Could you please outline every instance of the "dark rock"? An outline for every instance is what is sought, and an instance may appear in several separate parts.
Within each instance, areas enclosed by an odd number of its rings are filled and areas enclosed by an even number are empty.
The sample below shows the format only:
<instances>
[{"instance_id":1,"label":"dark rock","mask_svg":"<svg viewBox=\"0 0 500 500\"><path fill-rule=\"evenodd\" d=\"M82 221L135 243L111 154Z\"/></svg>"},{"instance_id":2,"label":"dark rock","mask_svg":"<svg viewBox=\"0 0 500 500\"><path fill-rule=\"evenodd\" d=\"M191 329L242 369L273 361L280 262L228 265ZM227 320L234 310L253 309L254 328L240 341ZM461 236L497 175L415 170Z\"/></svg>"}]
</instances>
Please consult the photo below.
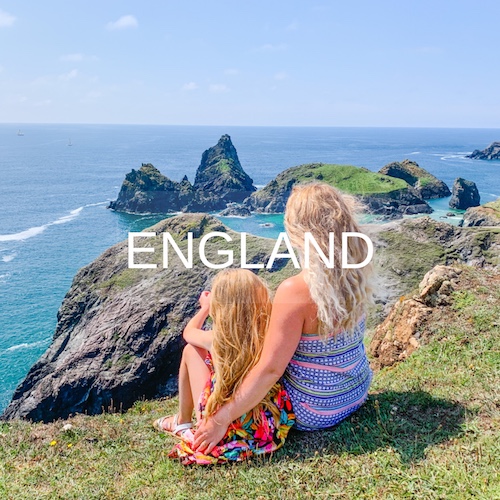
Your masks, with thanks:
<instances>
[{"instance_id":1,"label":"dark rock","mask_svg":"<svg viewBox=\"0 0 500 500\"><path fill-rule=\"evenodd\" d=\"M424 199L433 199L446 197L451 195L449 188L444 182L438 179L427 171L419 166L416 162L406 159L402 162L393 162L379 169L379 173L393 177L399 178L405 180L409 185L413 187L417 195Z\"/></svg>"},{"instance_id":2,"label":"dark rock","mask_svg":"<svg viewBox=\"0 0 500 500\"><path fill-rule=\"evenodd\" d=\"M230 235L233 241L226 242L220 238L206 246L206 258L215 264L225 262L227 258L216 253L220 249L232 249L235 255L235 265L239 267L240 235L230 230L213 217L202 214L190 214L169 218L146 230L158 233L156 238L149 238L147 244L155 248L155 254L135 253L135 263L157 262L157 269L128 269L128 241L114 245L93 262L78 272L58 312L58 321L51 345L31 369L16 391L2 418L7 419L23 418L46 422L78 413L97 414L110 409L125 410L138 400L167 395L175 387L183 341L181 336L184 326L197 309L197 301L201 291L210 287L210 283L217 270L210 269L201 263L198 252L200 238L209 232L222 231ZM186 269L174 251L170 248L168 268L162 267L162 232L171 232L186 256L187 233L192 231L194 238L194 268ZM273 240L247 235L247 262L267 262L274 244ZM277 283L296 272L286 259L276 260ZM268 275L266 270L258 270L264 277Z\"/></svg>"},{"instance_id":3,"label":"dark rock","mask_svg":"<svg viewBox=\"0 0 500 500\"><path fill-rule=\"evenodd\" d=\"M138 171L133 170L127 175L119 193L117 200L110 203L109 208L119 211L161 213L165 213L181 211L186 212L207 212L224 209L228 202L241 202L256 190L251 179L242 168L235 149L228 135L223 135L216 146L210 148L203 153L201 163L197 171L194 185L191 184L185 174L180 183L171 180L164 176L151 164L143 165Z\"/></svg>"},{"instance_id":4,"label":"dark rock","mask_svg":"<svg viewBox=\"0 0 500 500\"><path fill-rule=\"evenodd\" d=\"M480 206L480 196L476 185L473 181L469 181L459 177L454 182L452 192L452 197L449 203L449 206L456 209L465 210L470 207Z\"/></svg>"},{"instance_id":5,"label":"dark rock","mask_svg":"<svg viewBox=\"0 0 500 500\"><path fill-rule=\"evenodd\" d=\"M226 209L220 212L220 216L246 217L252 216L250 210L245 206L241 204L233 203L229 203Z\"/></svg>"},{"instance_id":6,"label":"dark rock","mask_svg":"<svg viewBox=\"0 0 500 500\"><path fill-rule=\"evenodd\" d=\"M236 151L230 139L229 135L223 135L220 139L216 146L210 148L203 153L200 165L197 170L194 185L195 189L218 197L225 202L241 202L257 189L253 186L253 180L246 174L242 168Z\"/></svg>"},{"instance_id":7,"label":"dark rock","mask_svg":"<svg viewBox=\"0 0 500 500\"><path fill-rule=\"evenodd\" d=\"M472 154L468 155L467 158L487 160L500 160L500 142L494 142L485 149L483 150L474 150Z\"/></svg>"},{"instance_id":8,"label":"dark rock","mask_svg":"<svg viewBox=\"0 0 500 500\"><path fill-rule=\"evenodd\" d=\"M117 200L110 203L109 208L119 211L134 212L142 213L147 212L157 213L176 211L180 209L179 197L181 190L181 184L171 180L162 174L152 164L143 164L139 170L133 170L126 177L121 187Z\"/></svg>"}]
</instances>

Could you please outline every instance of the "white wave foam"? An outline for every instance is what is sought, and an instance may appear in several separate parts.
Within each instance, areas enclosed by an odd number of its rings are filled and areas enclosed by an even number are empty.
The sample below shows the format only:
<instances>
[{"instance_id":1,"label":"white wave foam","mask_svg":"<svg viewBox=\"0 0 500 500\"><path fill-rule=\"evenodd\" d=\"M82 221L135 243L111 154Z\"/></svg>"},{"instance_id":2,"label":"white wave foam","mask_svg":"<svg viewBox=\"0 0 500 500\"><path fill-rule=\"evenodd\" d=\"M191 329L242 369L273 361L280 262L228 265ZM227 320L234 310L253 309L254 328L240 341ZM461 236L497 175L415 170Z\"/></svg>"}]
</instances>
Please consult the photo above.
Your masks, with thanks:
<instances>
[{"instance_id":1,"label":"white wave foam","mask_svg":"<svg viewBox=\"0 0 500 500\"><path fill-rule=\"evenodd\" d=\"M409 155L414 155L421 154L421 152L417 151L413 152L407 154Z\"/></svg>"},{"instance_id":2,"label":"white wave foam","mask_svg":"<svg viewBox=\"0 0 500 500\"><path fill-rule=\"evenodd\" d=\"M8 277L9 279L10 275L11 274L8 273L0 275L0 283L5 283Z\"/></svg>"},{"instance_id":3,"label":"white wave foam","mask_svg":"<svg viewBox=\"0 0 500 500\"><path fill-rule=\"evenodd\" d=\"M3 262L9 262L13 260L16 256L18 254L14 253L12 254L3 256L2 259Z\"/></svg>"},{"instance_id":4,"label":"white wave foam","mask_svg":"<svg viewBox=\"0 0 500 500\"><path fill-rule=\"evenodd\" d=\"M69 222L77 217L83 209L84 208L83 206L71 211L70 210L70 214L66 216L63 216L51 223L47 224L47 226L61 224Z\"/></svg>"},{"instance_id":5,"label":"white wave foam","mask_svg":"<svg viewBox=\"0 0 500 500\"><path fill-rule=\"evenodd\" d=\"M22 349L30 349L42 346L47 344L50 340L50 338L46 338L46 339L31 343L23 343L15 345L12 346L6 349L5 348L5 352L10 352Z\"/></svg>"},{"instance_id":6,"label":"white wave foam","mask_svg":"<svg viewBox=\"0 0 500 500\"><path fill-rule=\"evenodd\" d=\"M0 235L0 241L15 241L24 240L40 234L45 230L48 225L39 226L30 228L24 231L19 232L14 234Z\"/></svg>"},{"instance_id":7,"label":"white wave foam","mask_svg":"<svg viewBox=\"0 0 500 500\"><path fill-rule=\"evenodd\" d=\"M105 202L101 202L89 204L82 206L70 211L69 215L62 216L54 221L48 223L41 226L33 227L23 231L17 233L11 234L0 235L0 242L7 241L19 241L28 239L38 235L42 233L49 227L53 225L57 225L66 223L71 221L78 217L84 208L98 205L107 204L106 200Z\"/></svg>"}]
</instances>

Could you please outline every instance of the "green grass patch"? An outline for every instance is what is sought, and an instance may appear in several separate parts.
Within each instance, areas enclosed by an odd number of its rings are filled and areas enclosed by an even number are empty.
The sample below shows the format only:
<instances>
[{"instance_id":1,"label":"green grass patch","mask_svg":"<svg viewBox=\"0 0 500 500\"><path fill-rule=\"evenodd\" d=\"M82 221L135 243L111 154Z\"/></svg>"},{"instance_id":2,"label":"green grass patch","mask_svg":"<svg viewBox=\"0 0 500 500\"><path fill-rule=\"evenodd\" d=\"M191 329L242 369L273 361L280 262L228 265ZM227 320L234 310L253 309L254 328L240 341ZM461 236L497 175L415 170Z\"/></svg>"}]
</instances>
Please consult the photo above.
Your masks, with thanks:
<instances>
[{"instance_id":1,"label":"green grass patch","mask_svg":"<svg viewBox=\"0 0 500 500\"><path fill-rule=\"evenodd\" d=\"M289 172L289 176L294 178L301 182L306 182L314 180L320 180L332 185L345 192L352 194L364 195L367 194L385 194L390 192L408 188L408 184L403 180L370 171L364 168L346 165L326 164L311 164L292 168L284 172Z\"/></svg>"}]
</instances>

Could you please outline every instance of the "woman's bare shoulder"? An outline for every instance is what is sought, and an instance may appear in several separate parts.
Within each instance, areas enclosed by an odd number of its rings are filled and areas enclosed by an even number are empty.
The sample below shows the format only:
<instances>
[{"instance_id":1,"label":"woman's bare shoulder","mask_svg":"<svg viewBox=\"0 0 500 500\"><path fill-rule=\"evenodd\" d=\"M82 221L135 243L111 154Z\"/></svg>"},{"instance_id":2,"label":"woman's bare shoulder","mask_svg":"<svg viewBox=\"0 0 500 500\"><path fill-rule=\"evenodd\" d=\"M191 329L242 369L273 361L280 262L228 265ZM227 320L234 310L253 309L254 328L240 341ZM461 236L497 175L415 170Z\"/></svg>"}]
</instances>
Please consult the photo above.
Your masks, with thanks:
<instances>
[{"instance_id":1,"label":"woman's bare shoulder","mask_svg":"<svg viewBox=\"0 0 500 500\"><path fill-rule=\"evenodd\" d=\"M279 301L307 303L311 301L309 289L301 273L297 274L297 275L287 278L279 285L274 299Z\"/></svg>"}]
</instances>

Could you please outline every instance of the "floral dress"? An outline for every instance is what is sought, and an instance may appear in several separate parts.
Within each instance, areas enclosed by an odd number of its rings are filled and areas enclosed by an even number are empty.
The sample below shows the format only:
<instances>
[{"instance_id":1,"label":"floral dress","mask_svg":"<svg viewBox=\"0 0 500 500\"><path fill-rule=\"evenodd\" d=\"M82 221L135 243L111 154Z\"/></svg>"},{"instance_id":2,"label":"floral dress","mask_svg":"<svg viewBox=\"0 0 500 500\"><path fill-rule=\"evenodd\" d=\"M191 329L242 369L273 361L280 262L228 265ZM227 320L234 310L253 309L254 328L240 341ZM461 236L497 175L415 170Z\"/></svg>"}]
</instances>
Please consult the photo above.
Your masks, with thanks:
<instances>
[{"instance_id":1,"label":"floral dress","mask_svg":"<svg viewBox=\"0 0 500 500\"><path fill-rule=\"evenodd\" d=\"M208 465L244 460L254 456L271 453L279 449L284 443L290 429L295 422L295 418L288 393L279 381L273 388L272 401L277 407L280 413L280 421L276 424L270 411L265 409L259 405L260 418L258 423L253 418L253 412L249 412L232 422L219 444L207 455L192 449L193 433L189 431L183 433L182 439L173 447L169 454L170 458L180 458L183 465L195 464ZM208 398L213 391L215 382L215 375L210 355L205 360L210 370L210 377L199 399L199 410L203 414Z\"/></svg>"}]
</instances>

